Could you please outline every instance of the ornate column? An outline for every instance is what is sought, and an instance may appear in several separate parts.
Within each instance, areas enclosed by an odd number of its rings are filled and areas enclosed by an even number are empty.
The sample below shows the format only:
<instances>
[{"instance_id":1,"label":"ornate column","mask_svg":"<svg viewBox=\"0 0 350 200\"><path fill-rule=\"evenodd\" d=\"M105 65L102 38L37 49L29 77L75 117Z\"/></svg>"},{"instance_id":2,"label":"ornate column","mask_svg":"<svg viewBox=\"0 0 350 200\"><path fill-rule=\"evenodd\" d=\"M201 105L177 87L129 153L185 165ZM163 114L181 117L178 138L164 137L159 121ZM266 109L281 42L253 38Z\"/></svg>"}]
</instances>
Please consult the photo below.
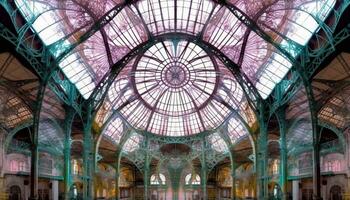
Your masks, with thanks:
<instances>
[{"instance_id":1,"label":"ornate column","mask_svg":"<svg viewBox=\"0 0 350 200\"><path fill-rule=\"evenodd\" d=\"M115 179L115 199L118 200L119 200L119 192L120 194L119 187L119 167L116 168Z\"/></svg>"},{"instance_id":2,"label":"ornate column","mask_svg":"<svg viewBox=\"0 0 350 200\"><path fill-rule=\"evenodd\" d=\"M38 168L39 162L38 164L39 159L38 142L39 142L38 138L39 130L40 118L42 103L44 98L46 86L47 84L47 80L45 80L40 83L39 89L37 95L37 99L35 107L35 111L33 119L33 129L31 137L32 141L31 148L31 159L30 180L30 195L29 200L34 200L38 199L38 177L39 173Z\"/></svg>"},{"instance_id":3,"label":"ornate column","mask_svg":"<svg viewBox=\"0 0 350 200\"><path fill-rule=\"evenodd\" d=\"M316 200L320 200L322 199L321 194L321 180L320 159L320 132L318 124L318 120L316 104L313 94L311 83L306 82L308 83L305 83L305 88L309 103L309 107L310 111L312 125L313 147L313 195L314 193L313 199Z\"/></svg>"},{"instance_id":4,"label":"ornate column","mask_svg":"<svg viewBox=\"0 0 350 200\"><path fill-rule=\"evenodd\" d=\"M293 180L292 185L292 194L293 192L292 196L293 200L299 200L299 180Z\"/></svg>"},{"instance_id":5,"label":"ornate column","mask_svg":"<svg viewBox=\"0 0 350 200\"><path fill-rule=\"evenodd\" d=\"M118 148L116 155L116 159L117 161L115 167L114 165L115 173L115 178L114 176L115 182L115 199L118 200L119 200L120 196L119 182L119 178L120 174L119 175L120 168L120 164L121 150Z\"/></svg>"},{"instance_id":6,"label":"ornate column","mask_svg":"<svg viewBox=\"0 0 350 200\"><path fill-rule=\"evenodd\" d=\"M74 109L70 107L66 109L66 115L64 125L65 140L64 143L64 186L65 200L69 200L70 198L71 177L71 159L70 161L71 155L71 133L72 125L75 113Z\"/></svg>"},{"instance_id":7,"label":"ornate column","mask_svg":"<svg viewBox=\"0 0 350 200\"><path fill-rule=\"evenodd\" d=\"M280 165L279 169L280 169L279 183L281 187L283 195L282 199L285 200L288 198L287 195L287 182L288 184L287 178L288 174L287 161L287 154L286 135L286 126L285 111L285 107L281 108L277 111L277 116L279 124L280 134Z\"/></svg>"},{"instance_id":8,"label":"ornate column","mask_svg":"<svg viewBox=\"0 0 350 200\"><path fill-rule=\"evenodd\" d=\"M84 122L84 126L83 147L83 199L85 200L93 199L93 168L94 164L93 153L93 138L91 130L92 124L92 117L91 106L88 106L88 107L84 114L83 113Z\"/></svg>"},{"instance_id":9,"label":"ornate column","mask_svg":"<svg viewBox=\"0 0 350 200\"><path fill-rule=\"evenodd\" d=\"M268 163L267 156L267 138L268 140L267 131L267 120L265 106L263 102L259 102L259 114L258 118L259 122L259 132L258 134L256 144L257 142L256 160L256 165L257 191L257 195L258 199L266 199L268 196L268 184L267 167Z\"/></svg>"},{"instance_id":10,"label":"ornate column","mask_svg":"<svg viewBox=\"0 0 350 200\"><path fill-rule=\"evenodd\" d=\"M147 200L148 200L149 192L149 173L150 171L149 166L145 166L144 173L144 199Z\"/></svg>"},{"instance_id":11,"label":"ornate column","mask_svg":"<svg viewBox=\"0 0 350 200\"><path fill-rule=\"evenodd\" d=\"M52 187L51 186L52 196L52 200L58 200L59 198L59 185L58 180L53 180L51 181Z\"/></svg>"},{"instance_id":12,"label":"ornate column","mask_svg":"<svg viewBox=\"0 0 350 200\"><path fill-rule=\"evenodd\" d=\"M232 200L236 200L236 175L235 171L236 165L235 167L235 163L233 160L231 168L232 182L231 195L232 193L231 198Z\"/></svg>"},{"instance_id":13,"label":"ornate column","mask_svg":"<svg viewBox=\"0 0 350 200\"><path fill-rule=\"evenodd\" d=\"M137 167L133 166L133 183L132 196L132 200L135 200L136 196L136 168Z\"/></svg>"},{"instance_id":14,"label":"ornate column","mask_svg":"<svg viewBox=\"0 0 350 200\"><path fill-rule=\"evenodd\" d=\"M179 199L180 183L180 177L183 169L182 167L178 168L168 167L168 171L170 175L170 179L173 193L172 198L172 200L177 200Z\"/></svg>"},{"instance_id":15,"label":"ornate column","mask_svg":"<svg viewBox=\"0 0 350 200\"><path fill-rule=\"evenodd\" d=\"M5 148L4 150L5 136L6 132L0 126L0 194L6 193L5 192L6 188L5 181L3 174L4 174L5 162Z\"/></svg>"},{"instance_id":16,"label":"ornate column","mask_svg":"<svg viewBox=\"0 0 350 200\"><path fill-rule=\"evenodd\" d=\"M207 200L208 199L207 190L207 169L205 156L206 142L204 137L203 139L202 145L201 162L201 177L201 182L202 190L203 200Z\"/></svg>"},{"instance_id":17,"label":"ornate column","mask_svg":"<svg viewBox=\"0 0 350 200\"><path fill-rule=\"evenodd\" d=\"M150 174L149 176L150 170L150 157L149 152L146 152L145 160L144 173L144 199L147 200L148 200L149 194L149 182ZM147 150L149 145L149 140L150 139L146 138L146 142L145 146L147 147Z\"/></svg>"},{"instance_id":18,"label":"ornate column","mask_svg":"<svg viewBox=\"0 0 350 200\"><path fill-rule=\"evenodd\" d=\"M206 166L202 166L201 171L201 180L202 190L203 196L203 200L207 200L208 199L207 188L207 171Z\"/></svg>"}]
</instances>

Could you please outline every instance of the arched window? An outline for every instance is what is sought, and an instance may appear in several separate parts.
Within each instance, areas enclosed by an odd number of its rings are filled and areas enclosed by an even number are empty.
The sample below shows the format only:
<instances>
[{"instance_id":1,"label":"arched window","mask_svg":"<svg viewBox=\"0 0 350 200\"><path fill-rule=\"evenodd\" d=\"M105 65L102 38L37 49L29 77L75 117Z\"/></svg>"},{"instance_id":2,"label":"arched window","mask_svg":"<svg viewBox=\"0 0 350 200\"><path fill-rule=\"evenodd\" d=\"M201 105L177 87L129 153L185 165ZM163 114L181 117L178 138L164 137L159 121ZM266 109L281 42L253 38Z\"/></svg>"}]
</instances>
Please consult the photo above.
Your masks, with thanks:
<instances>
[{"instance_id":1,"label":"arched window","mask_svg":"<svg viewBox=\"0 0 350 200\"><path fill-rule=\"evenodd\" d=\"M18 161L16 160L11 160L10 163L10 171L16 172L17 170L18 172Z\"/></svg>"},{"instance_id":2,"label":"arched window","mask_svg":"<svg viewBox=\"0 0 350 200\"><path fill-rule=\"evenodd\" d=\"M330 161L326 161L324 165L325 171L329 171L336 172L341 171L340 162L339 160L328 160Z\"/></svg>"},{"instance_id":3,"label":"arched window","mask_svg":"<svg viewBox=\"0 0 350 200\"><path fill-rule=\"evenodd\" d=\"M157 174L153 174L150 179L150 184L153 185L165 185L166 183L166 179L164 175L160 173L161 174L155 175Z\"/></svg>"},{"instance_id":4,"label":"arched window","mask_svg":"<svg viewBox=\"0 0 350 200\"><path fill-rule=\"evenodd\" d=\"M15 185L16 186L11 186L10 188L9 199L12 200L20 200L21 198L21 190L19 186Z\"/></svg>"},{"instance_id":5,"label":"arched window","mask_svg":"<svg viewBox=\"0 0 350 200\"><path fill-rule=\"evenodd\" d=\"M339 200L343 199L343 193L342 188L338 185L333 185L330 190L330 199L333 200Z\"/></svg>"},{"instance_id":6,"label":"arched window","mask_svg":"<svg viewBox=\"0 0 350 200\"><path fill-rule=\"evenodd\" d=\"M280 160L276 159L275 160L274 159L272 163L272 167L271 171L272 169L272 174L274 174L274 175L279 173L279 170Z\"/></svg>"},{"instance_id":7,"label":"arched window","mask_svg":"<svg viewBox=\"0 0 350 200\"><path fill-rule=\"evenodd\" d=\"M73 188L73 196L75 199L78 195L78 192L77 187L74 183Z\"/></svg>"},{"instance_id":8,"label":"arched window","mask_svg":"<svg viewBox=\"0 0 350 200\"><path fill-rule=\"evenodd\" d=\"M192 174L187 174L185 178L185 184L188 185L200 185L201 180L199 175L197 174L193 174L193 177Z\"/></svg>"},{"instance_id":9,"label":"arched window","mask_svg":"<svg viewBox=\"0 0 350 200\"><path fill-rule=\"evenodd\" d=\"M208 136L208 140L211 145L212 148L216 151L220 153L223 153L227 151L228 150L227 146L225 142L219 134L219 133L216 132Z\"/></svg>"},{"instance_id":10,"label":"arched window","mask_svg":"<svg viewBox=\"0 0 350 200\"><path fill-rule=\"evenodd\" d=\"M274 199L280 199L281 197L281 189L279 185L277 184L275 184L273 190L273 195Z\"/></svg>"},{"instance_id":11,"label":"arched window","mask_svg":"<svg viewBox=\"0 0 350 200\"><path fill-rule=\"evenodd\" d=\"M19 160L13 159L15 160L11 160L10 163L10 171L14 172L23 171L21 172L26 171L26 165L25 161L21 160Z\"/></svg>"},{"instance_id":12,"label":"arched window","mask_svg":"<svg viewBox=\"0 0 350 200\"><path fill-rule=\"evenodd\" d=\"M78 160L74 159L73 162L72 166L73 164L73 174L77 175L80 174L80 170Z\"/></svg>"},{"instance_id":13,"label":"arched window","mask_svg":"<svg viewBox=\"0 0 350 200\"><path fill-rule=\"evenodd\" d=\"M18 170L21 171L26 171L26 165L25 161L19 161L18 164Z\"/></svg>"},{"instance_id":14,"label":"arched window","mask_svg":"<svg viewBox=\"0 0 350 200\"><path fill-rule=\"evenodd\" d=\"M134 133L126 142L123 147L123 151L128 152L126 153L130 153L134 151L139 148L142 137L141 135Z\"/></svg>"}]
</instances>

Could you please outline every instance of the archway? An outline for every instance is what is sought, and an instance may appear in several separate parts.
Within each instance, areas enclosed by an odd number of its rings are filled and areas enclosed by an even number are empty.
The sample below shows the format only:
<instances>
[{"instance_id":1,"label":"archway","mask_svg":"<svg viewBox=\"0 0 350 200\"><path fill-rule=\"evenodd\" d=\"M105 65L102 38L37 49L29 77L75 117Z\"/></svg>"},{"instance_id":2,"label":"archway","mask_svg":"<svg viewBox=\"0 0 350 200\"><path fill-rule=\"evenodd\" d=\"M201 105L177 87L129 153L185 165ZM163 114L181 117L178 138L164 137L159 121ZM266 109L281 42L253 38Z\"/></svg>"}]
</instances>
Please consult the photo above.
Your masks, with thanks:
<instances>
[{"instance_id":1,"label":"archway","mask_svg":"<svg viewBox=\"0 0 350 200\"><path fill-rule=\"evenodd\" d=\"M275 182L270 182L268 186L269 190L269 199L273 200L277 200L282 199L282 192L281 188L279 184Z\"/></svg>"},{"instance_id":2,"label":"archway","mask_svg":"<svg viewBox=\"0 0 350 200\"><path fill-rule=\"evenodd\" d=\"M75 182L71 185L70 192L70 199L72 199L77 200L82 199L83 185L81 182Z\"/></svg>"},{"instance_id":3,"label":"archway","mask_svg":"<svg viewBox=\"0 0 350 200\"><path fill-rule=\"evenodd\" d=\"M21 190L19 186L15 185L16 186L12 186L10 187L9 200L19 200L23 199L21 197Z\"/></svg>"},{"instance_id":4,"label":"archway","mask_svg":"<svg viewBox=\"0 0 350 200\"><path fill-rule=\"evenodd\" d=\"M328 199L333 200L340 200L344 199L342 197L342 190L340 186L336 185L335 185L331 187L330 192L330 198Z\"/></svg>"}]
</instances>

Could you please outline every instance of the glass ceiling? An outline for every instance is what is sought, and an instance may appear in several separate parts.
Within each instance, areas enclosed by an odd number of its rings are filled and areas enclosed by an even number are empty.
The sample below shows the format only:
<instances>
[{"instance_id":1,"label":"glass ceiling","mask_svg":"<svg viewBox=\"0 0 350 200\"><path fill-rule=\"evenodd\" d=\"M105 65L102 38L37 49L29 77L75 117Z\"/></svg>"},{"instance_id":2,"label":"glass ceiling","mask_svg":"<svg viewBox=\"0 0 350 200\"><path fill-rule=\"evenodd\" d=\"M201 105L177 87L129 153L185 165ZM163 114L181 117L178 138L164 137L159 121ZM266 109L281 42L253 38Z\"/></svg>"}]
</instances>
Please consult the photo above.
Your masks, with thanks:
<instances>
[{"instance_id":1,"label":"glass ceiling","mask_svg":"<svg viewBox=\"0 0 350 200\"><path fill-rule=\"evenodd\" d=\"M51 48L52 55L58 59L59 66L66 75L76 86L84 98L88 99L98 84L108 76L112 66L123 58L128 56L131 51L153 41L154 45L141 55L136 55L131 62L125 64L117 77L112 85L96 120L102 126L116 109L135 128L162 135L173 136L191 135L216 128L234 111L241 115L244 120L250 121L246 100L241 88L231 73L215 55L210 55L197 44L205 44L221 52L239 66L241 71L256 88L263 99L267 98L274 88L284 77L292 66L291 61L277 49L258 35L232 12L229 6L244 13L262 30L294 57L298 56L298 52L289 48L287 39L301 46L306 45L314 33L320 28L319 24L326 18L335 4L335 0L286 1L282 0L271 1L249 0L231 0L222 5L210 0L159 0L141 0L128 3L118 0L69 0L65 1L55 0L16 0L16 5L33 31L38 34L44 44ZM181 35L193 37L196 41L176 38ZM159 42L158 37L166 38Z\"/></svg>"},{"instance_id":2,"label":"glass ceiling","mask_svg":"<svg viewBox=\"0 0 350 200\"><path fill-rule=\"evenodd\" d=\"M166 136L184 136L196 134L205 131L214 129L221 125L232 112L240 114L246 122L254 121L254 117L247 111L249 105L240 86L232 74L220 61L209 56L204 50L194 43L183 40L167 40L157 43L151 47L143 54L139 56L136 60L125 66L111 87L102 107L99 112L96 119L100 126L107 122L108 123L115 113L120 113L122 117L136 129Z\"/></svg>"},{"instance_id":3,"label":"glass ceiling","mask_svg":"<svg viewBox=\"0 0 350 200\"><path fill-rule=\"evenodd\" d=\"M218 75L214 65L210 58L201 48L194 44L186 41L165 41L156 44L152 47L143 55L138 63L131 72L131 82L135 90L136 95L140 97L141 101L139 101L137 108L123 110L124 114L134 126L142 128L156 133L180 136L184 133L189 133L193 132L197 133L201 131L210 124L218 124L218 119L214 118L209 118L211 114L206 111L213 108L208 103L212 97L217 85ZM149 119L141 121L136 120L138 116L143 116ZM188 117L187 121L185 117Z\"/></svg>"},{"instance_id":4,"label":"glass ceiling","mask_svg":"<svg viewBox=\"0 0 350 200\"><path fill-rule=\"evenodd\" d=\"M17 6L33 29L46 45L62 43L67 47L76 42L98 19L103 18L106 13L110 13L112 9L123 8L116 16L88 39L78 46L69 54L61 60L59 65L68 77L77 87L84 97L88 98L97 84L108 71L111 65L119 60L129 52L152 36L168 33L179 32L195 35L201 35L203 40L209 43L224 53L235 62L240 64L242 69L256 86L261 96L265 98L270 94L276 84L285 76L292 64L282 55L265 41L254 33L244 24L226 7L209 0L187 0L165 1L141 0L127 6L123 2L115 0L100 0L96 1L80 0L68 0L63 3L58 0L41 1L37 0L16 0ZM246 14L279 43L283 46L288 42L272 32L279 33L301 45L305 45L319 26L318 21L323 21L334 6L336 0L316 0L287 2L283 0L272 1L244 0L231 0L229 3ZM53 55L59 56L64 49L54 50ZM299 52L289 52L296 56Z\"/></svg>"},{"instance_id":5,"label":"glass ceiling","mask_svg":"<svg viewBox=\"0 0 350 200\"><path fill-rule=\"evenodd\" d=\"M14 94L13 94L6 88L2 86L0 86L0 114L1 112L0 120L0 124L4 127L11 128L15 127L24 122L26 122L32 120L33 116L30 107L21 99Z\"/></svg>"}]
</instances>

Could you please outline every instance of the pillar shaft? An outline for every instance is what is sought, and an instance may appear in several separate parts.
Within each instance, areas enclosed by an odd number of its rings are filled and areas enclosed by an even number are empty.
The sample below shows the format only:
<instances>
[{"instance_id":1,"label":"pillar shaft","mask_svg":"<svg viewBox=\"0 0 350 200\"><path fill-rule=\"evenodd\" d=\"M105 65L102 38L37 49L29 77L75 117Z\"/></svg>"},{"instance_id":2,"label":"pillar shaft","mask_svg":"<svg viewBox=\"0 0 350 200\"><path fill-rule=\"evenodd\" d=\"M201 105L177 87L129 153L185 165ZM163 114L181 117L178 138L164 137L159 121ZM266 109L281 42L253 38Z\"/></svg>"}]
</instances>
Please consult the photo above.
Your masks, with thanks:
<instances>
[{"instance_id":1,"label":"pillar shaft","mask_svg":"<svg viewBox=\"0 0 350 200\"><path fill-rule=\"evenodd\" d=\"M236 200L236 176L234 167L232 167L232 182L231 195L232 193L231 197L233 197L230 199L235 200Z\"/></svg>"},{"instance_id":2,"label":"pillar shaft","mask_svg":"<svg viewBox=\"0 0 350 200\"><path fill-rule=\"evenodd\" d=\"M92 124L91 108L90 106L85 114L86 121L84 122L84 126L83 149L84 147L83 154L83 198L84 200L88 200L93 199L93 181L92 183L94 170L93 168L94 164L93 153L93 144L94 146L93 139L91 130Z\"/></svg>"},{"instance_id":3,"label":"pillar shaft","mask_svg":"<svg viewBox=\"0 0 350 200\"><path fill-rule=\"evenodd\" d=\"M37 144L33 144L32 146L31 153L31 166L30 183L30 198L31 200L35 200L38 199L38 158L39 154L38 150L38 146Z\"/></svg>"},{"instance_id":4,"label":"pillar shaft","mask_svg":"<svg viewBox=\"0 0 350 200\"><path fill-rule=\"evenodd\" d=\"M64 153L64 186L65 200L69 200L70 198L71 177L71 130L74 117L74 110L70 108L69 108L66 113L65 124L64 129L65 134Z\"/></svg>"},{"instance_id":5,"label":"pillar shaft","mask_svg":"<svg viewBox=\"0 0 350 200\"><path fill-rule=\"evenodd\" d=\"M231 198L232 200L236 200L236 172L235 168L236 170L236 166L235 155L234 150L232 150L231 153L231 169L232 183L231 194Z\"/></svg>"},{"instance_id":6,"label":"pillar shaft","mask_svg":"<svg viewBox=\"0 0 350 200\"><path fill-rule=\"evenodd\" d=\"M207 200L208 199L207 194L207 172L206 159L205 152L206 142L205 139L202 143L202 147L201 160L201 172L200 170L201 176L200 175L201 179L202 190L203 200Z\"/></svg>"},{"instance_id":7,"label":"pillar shaft","mask_svg":"<svg viewBox=\"0 0 350 200\"><path fill-rule=\"evenodd\" d=\"M299 180L293 180L292 185L292 199L295 200L299 200Z\"/></svg>"},{"instance_id":8,"label":"pillar shaft","mask_svg":"<svg viewBox=\"0 0 350 200\"><path fill-rule=\"evenodd\" d=\"M319 144L314 144L313 151L313 191L315 192L314 195L315 195L314 198L316 200L322 199L321 196L321 180L320 163L320 153Z\"/></svg>"},{"instance_id":9,"label":"pillar shaft","mask_svg":"<svg viewBox=\"0 0 350 200\"><path fill-rule=\"evenodd\" d=\"M119 168L120 167L116 168L115 183L115 199L118 200L119 200L119 193L120 195L119 186Z\"/></svg>"},{"instance_id":10,"label":"pillar shaft","mask_svg":"<svg viewBox=\"0 0 350 200\"><path fill-rule=\"evenodd\" d=\"M260 111L258 119L259 119L259 132L257 142L256 160L257 187L257 191L258 199L267 199L268 195L268 170L267 165L268 167L267 148L267 138L268 140L267 131L267 123L265 107L261 101L260 106Z\"/></svg>"},{"instance_id":11,"label":"pillar shaft","mask_svg":"<svg viewBox=\"0 0 350 200\"><path fill-rule=\"evenodd\" d=\"M84 141L83 161L83 198L86 199L92 199L92 165L91 152L92 154L91 148L92 142L91 133L85 132Z\"/></svg>"},{"instance_id":12,"label":"pillar shaft","mask_svg":"<svg viewBox=\"0 0 350 200\"><path fill-rule=\"evenodd\" d=\"M149 196L149 185L150 179L149 181L150 175L150 157L149 152L146 152L145 158L144 175L144 199L147 200L148 200ZM149 145L149 140L150 139L146 138L146 143L145 145L148 149Z\"/></svg>"},{"instance_id":13,"label":"pillar shaft","mask_svg":"<svg viewBox=\"0 0 350 200\"><path fill-rule=\"evenodd\" d=\"M132 200L135 200L136 198L136 168L134 165L133 170L133 184L132 193L133 191L132 196Z\"/></svg>"},{"instance_id":14,"label":"pillar shaft","mask_svg":"<svg viewBox=\"0 0 350 200\"><path fill-rule=\"evenodd\" d=\"M59 185L58 180L52 180L51 182L52 184L52 188L51 186L52 190L52 200L58 200L59 198Z\"/></svg>"},{"instance_id":15,"label":"pillar shaft","mask_svg":"<svg viewBox=\"0 0 350 200\"><path fill-rule=\"evenodd\" d=\"M316 200L322 199L321 196L321 181L320 160L320 144L319 146L320 138L320 133L318 125L318 113L316 109L315 100L313 94L312 87L310 84L306 84L305 87L306 92L309 102L309 106L311 117L312 126L313 144L313 191L314 197L312 197Z\"/></svg>"},{"instance_id":16,"label":"pillar shaft","mask_svg":"<svg viewBox=\"0 0 350 200\"><path fill-rule=\"evenodd\" d=\"M287 160L287 156L286 137L286 126L285 113L285 109L280 109L278 112L278 117L280 133L280 174L279 181L282 191L283 195L282 199L285 200L287 199L287 182L288 170L287 165L288 167Z\"/></svg>"},{"instance_id":17,"label":"pillar shaft","mask_svg":"<svg viewBox=\"0 0 350 200\"><path fill-rule=\"evenodd\" d=\"M207 192L207 171L206 166L202 166L201 171L201 182L202 182L201 184L202 186L203 200L207 200L208 199Z\"/></svg>"},{"instance_id":18,"label":"pillar shaft","mask_svg":"<svg viewBox=\"0 0 350 200\"><path fill-rule=\"evenodd\" d=\"M39 161L39 153L38 149L39 143L39 130L40 118L42 103L44 98L46 86L46 81L44 81L40 86L38 91L36 104L36 108L34 117L33 122L32 140L31 151L31 158L30 189L30 199L34 200L38 198L38 179L39 173L38 169Z\"/></svg>"},{"instance_id":19,"label":"pillar shaft","mask_svg":"<svg viewBox=\"0 0 350 200\"><path fill-rule=\"evenodd\" d=\"M64 186L65 200L69 200L70 199L70 195L71 179L71 170L70 157L70 153L71 149L70 146L71 140L67 138L65 143L64 156Z\"/></svg>"},{"instance_id":20,"label":"pillar shaft","mask_svg":"<svg viewBox=\"0 0 350 200\"><path fill-rule=\"evenodd\" d=\"M145 168L144 173L144 199L147 200L148 200L149 192L149 172L150 170L148 164Z\"/></svg>"}]
</instances>

